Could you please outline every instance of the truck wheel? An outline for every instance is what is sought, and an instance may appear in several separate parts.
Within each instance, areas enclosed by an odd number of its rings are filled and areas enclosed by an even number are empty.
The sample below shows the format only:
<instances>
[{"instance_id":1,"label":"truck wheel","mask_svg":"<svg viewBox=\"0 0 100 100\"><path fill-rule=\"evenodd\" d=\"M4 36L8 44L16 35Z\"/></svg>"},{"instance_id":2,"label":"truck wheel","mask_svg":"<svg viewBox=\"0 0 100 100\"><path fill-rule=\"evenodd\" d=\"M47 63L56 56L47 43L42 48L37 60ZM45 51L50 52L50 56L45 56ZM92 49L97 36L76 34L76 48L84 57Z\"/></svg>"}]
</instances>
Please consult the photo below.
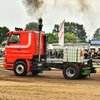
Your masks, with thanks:
<instances>
[{"instance_id":1,"label":"truck wheel","mask_svg":"<svg viewBox=\"0 0 100 100\"><path fill-rule=\"evenodd\" d=\"M19 61L15 63L14 68L14 73L18 76L25 76L27 73L27 67L26 63L23 62L23 61Z\"/></svg>"},{"instance_id":2,"label":"truck wheel","mask_svg":"<svg viewBox=\"0 0 100 100\"><path fill-rule=\"evenodd\" d=\"M74 64L69 64L65 66L63 70L63 74L66 79L76 79L80 77L80 67L78 65Z\"/></svg>"},{"instance_id":3,"label":"truck wheel","mask_svg":"<svg viewBox=\"0 0 100 100\"><path fill-rule=\"evenodd\" d=\"M35 76L41 72L38 70L34 70L33 72L32 70L32 75Z\"/></svg>"}]
</instances>

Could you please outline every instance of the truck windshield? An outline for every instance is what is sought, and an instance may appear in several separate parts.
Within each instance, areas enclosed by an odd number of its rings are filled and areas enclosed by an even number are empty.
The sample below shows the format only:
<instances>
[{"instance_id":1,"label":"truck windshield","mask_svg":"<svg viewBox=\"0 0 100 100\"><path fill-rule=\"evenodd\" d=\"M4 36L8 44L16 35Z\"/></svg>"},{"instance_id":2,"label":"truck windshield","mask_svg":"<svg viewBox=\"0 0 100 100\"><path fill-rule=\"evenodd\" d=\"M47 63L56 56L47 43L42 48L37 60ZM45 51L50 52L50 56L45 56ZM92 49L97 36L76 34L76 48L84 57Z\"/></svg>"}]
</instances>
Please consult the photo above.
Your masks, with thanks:
<instances>
[{"instance_id":1,"label":"truck windshield","mask_svg":"<svg viewBox=\"0 0 100 100\"><path fill-rule=\"evenodd\" d=\"M10 37L8 44L9 43L20 43L20 35L18 34L12 34Z\"/></svg>"}]
</instances>

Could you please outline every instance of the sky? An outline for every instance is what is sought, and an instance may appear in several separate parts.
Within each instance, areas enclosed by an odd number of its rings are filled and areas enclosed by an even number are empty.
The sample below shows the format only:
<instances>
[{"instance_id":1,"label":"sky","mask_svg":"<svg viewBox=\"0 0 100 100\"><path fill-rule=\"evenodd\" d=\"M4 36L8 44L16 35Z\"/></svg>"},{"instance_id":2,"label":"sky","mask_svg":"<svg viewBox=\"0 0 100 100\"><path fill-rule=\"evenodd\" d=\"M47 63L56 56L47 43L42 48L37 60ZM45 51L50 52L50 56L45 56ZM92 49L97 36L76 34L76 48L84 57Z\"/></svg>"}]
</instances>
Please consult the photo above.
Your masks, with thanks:
<instances>
[{"instance_id":1,"label":"sky","mask_svg":"<svg viewBox=\"0 0 100 100\"><path fill-rule=\"evenodd\" d=\"M91 39L93 35L97 28L100 28L100 0L43 0L44 3L43 4L38 10L34 10L34 8L31 9L33 9L31 13L29 12L29 8L24 5L26 4L23 4L22 0L0 0L0 27L6 26L7 27L11 30L9 31L14 31L14 28L17 27L25 28L25 25L30 22L38 22L38 18L41 17L43 18L43 31L48 32L52 32L52 28L53 29L55 24L60 24L65 19L66 22L73 22L81 24L83 24L87 34L88 38Z\"/></svg>"}]
</instances>

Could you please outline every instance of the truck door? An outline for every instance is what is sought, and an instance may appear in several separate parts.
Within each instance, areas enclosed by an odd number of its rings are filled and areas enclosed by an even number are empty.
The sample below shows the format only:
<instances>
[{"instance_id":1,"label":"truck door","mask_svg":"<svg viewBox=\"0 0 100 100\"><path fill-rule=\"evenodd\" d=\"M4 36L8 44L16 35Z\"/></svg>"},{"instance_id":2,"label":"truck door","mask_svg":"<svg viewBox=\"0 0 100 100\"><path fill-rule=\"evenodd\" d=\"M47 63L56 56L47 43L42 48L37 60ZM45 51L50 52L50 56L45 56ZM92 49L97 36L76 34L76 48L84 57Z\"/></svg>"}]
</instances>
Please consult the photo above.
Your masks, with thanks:
<instances>
[{"instance_id":1,"label":"truck door","mask_svg":"<svg viewBox=\"0 0 100 100\"><path fill-rule=\"evenodd\" d=\"M20 56L20 34L11 34L10 38L8 42L8 46L6 46L7 48L7 59L8 57L7 61L10 62L12 60L10 59L17 58Z\"/></svg>"},{"instance_id":2,"label":"truck door","mask_svg":"<svg viewBox=\"0 0 100 100\"><path fill-rule=\"evenodd\" d=\"M32 38L32 33L30 33L26 31L26 32L23 33L25 34L21 34L21 59L32 59L33 55L32 56L33 49L31 48L33 48L31 44L32 39L31 36Z\"/></svg>"}]
</instances>

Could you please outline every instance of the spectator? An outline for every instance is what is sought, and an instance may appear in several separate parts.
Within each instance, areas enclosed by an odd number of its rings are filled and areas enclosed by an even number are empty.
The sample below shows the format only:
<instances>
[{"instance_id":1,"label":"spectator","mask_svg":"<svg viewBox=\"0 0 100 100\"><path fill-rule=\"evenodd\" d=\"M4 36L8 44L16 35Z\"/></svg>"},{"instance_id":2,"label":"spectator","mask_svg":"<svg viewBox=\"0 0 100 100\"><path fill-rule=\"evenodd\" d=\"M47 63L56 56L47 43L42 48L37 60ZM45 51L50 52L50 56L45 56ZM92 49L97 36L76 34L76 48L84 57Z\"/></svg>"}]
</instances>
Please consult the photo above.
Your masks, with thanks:
<instances>
[{"instance_id":1,"label":"spectator","mask_svg":"<svg viewBox=\"0 0 100 100\"><path fill-rule=\"evenodd\" d=\"M3 55L2 49L0 49L0 57L4 56Z\"/></svg>"},{"instance_id":2,"label":"spectator","mask_svg":"<svg viewBox=\"0 0 100 100\"><path fill-rule=\"evenodd\" d=\"M47 58L49 58L50 52L47 48Z\"/></svg>"},{"instance_id":3,"label":"spectator","mask_svg":"<svg viewBox=\"0 0 100 100\"><path fill-rule=\"evenodd\" d=\"M97 58L100 59L100 51L98 51Z\"/></svg>"},{"instance_id":4,"label":"spectator","mask_svg":"<svg viewBox=\"0 0 100 100\"><path fill-rule=\"evenodd\" d=\"M5 57L5 49L3 52L3 57Z\"/></svg>"},{"instance_id":5,"label":"spectator","mask_svg":"<svg viewBox=\"0 0 100 100\"><path fill-rule=\"evenodd\" d=\"M59 56L59 58L63 59L63 55L62 51L60 51Z\"/></svg>"},{"instance_id":6,"label":"spectator","mask_svg":"<svg viewBox=\"0 0 100 100\"><path fill-rule=\"evenodd\" d=\"M92 58L91 57L91 50L89 50L88 53L88 59Z\"/></svg>"},{"instance_id":7,"label":"spectator","mask_svg":"<svg viewBox=\"0 0 100 100\"><path fill-rule=\"evenodd\" d=\"M53 52L51 48L50 53L50 58L53 58Z\"/></svg>"},{"instance_id":8,"label":"spectator","mask_svg":"<svg viewBox=\"0 0 100 100\"><path fill-rule=\"evenodd\" d=\"M54 58L57 58L57 50L55 48L54 53Z\"/></svg>"},{"instance_id":9,"label":"spectator","mask_svg":"<svg viewBox=\"0 0 100 100\"><path fill-rule=\"evenodd\" d=\"M91 54L91 58L94 58L94 50L92 50Z\"/></svg>"},{"instance_id":10,"label":"spectator","mask_svg":"<svg viewBox=\"0 0 100 100\"><path fill-rule=\"evenodd\" d=\"M87 59L88 58L88 54L84 49L84 59Z\"/></svg>"},{"instance_id":11,"label":"spectator","mask_svg":"<svg viewBox=\"0 0 100 100\"><path fill-rule=\"evenodd\" d=\"M98 56L98 52L97 50L97 54Z\"/></svg>"},{"instance_id":12,"label":"spectator","mask_svg":"<svg viewBox=\"0 0 100 100\"><path fill-rule=\"evenodd\" d=\"M97 51L95 49L94 54L94 58L97 58Z\"/></svg>"},{"instance_id":13,"label":"spectator","mask_svg":"<svg viewBox=\"0 0 100 100\"><path fill-rule=\"evenodd\" d=\"M59 52L57 52L57 56L58 60L60 57L59 56Z\"/></svg>"},{"instance_id":14,"label":"spectator","mask_svg":"<svg viewBox=\"0 0 100 100\"><path fill-rule=\"evenodd\" d=\"M62 49L61 53L62 52L62 56L64 55L64 50ZM63 57L62 57L63 58Z\"/></svg>"}]
</instances>

